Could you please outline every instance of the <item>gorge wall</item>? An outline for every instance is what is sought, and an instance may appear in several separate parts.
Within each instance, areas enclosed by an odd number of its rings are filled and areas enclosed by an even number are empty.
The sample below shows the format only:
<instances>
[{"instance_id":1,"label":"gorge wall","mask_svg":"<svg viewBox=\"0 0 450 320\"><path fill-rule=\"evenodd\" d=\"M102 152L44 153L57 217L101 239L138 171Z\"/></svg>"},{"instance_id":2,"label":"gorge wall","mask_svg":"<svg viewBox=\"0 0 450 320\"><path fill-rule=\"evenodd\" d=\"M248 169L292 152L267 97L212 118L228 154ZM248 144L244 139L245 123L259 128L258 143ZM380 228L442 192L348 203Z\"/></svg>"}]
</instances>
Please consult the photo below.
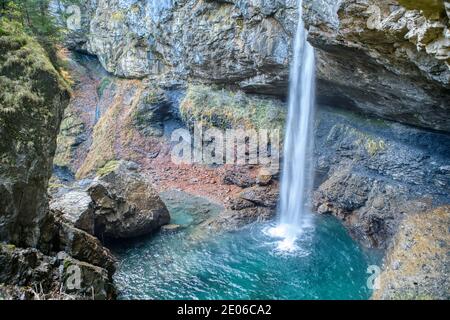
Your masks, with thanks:
<instances>
[{"instance_id":1,"label":"gorge wall","mask_svg":"<svg viewBox=\"0 0 450 320\"><path fill-rule=\"evenodd\" d=\"M315 192L311 197L312 206L321 214L332 214L343 220L353 237L368 247L389 249L405 217L416 214L426 220L426 210L450 203L450 148L448 136L450 129L450 71L449 4L443 1L376 0L304 0L304 18L309 32L309 42L315 47L317 64L317 98L321 110L317 113L315 128L316 138L314 160L316 164ZM111 121L110 113L125 110L116 125L116 139L123 141L102 153L105 139L94 148L72 146L61 147L76 153L88 148L87 161L74 164L72 155L62 162L80 177L98 169L112 159L123 158L139 162L144 168L165 167L164 149L159 138L164 132L163 120L171 113L189 125L192 120L205 120L205 111L214 126L264 127L283 126L284 102L286 98L293 41L298 15L296 0L241 0L220 1L190 0L172 1L92 0L84 3L81 29L69 34L67 41L69 48L97 56L101 64L110 74L124 79L116 86L106 83L106 95L98 104L107 118L94 131L106 133L99 128ZM230 208L221 220L209 222L209 226L229 229L243 222L273 215L277 191L272 188L252 186L253 179L239 172L231 174L233 184L251 186L228 196L225 205ZM256 102L270 118L255 124L251 119L260 119L258 110L251 109ZM210 188L208 178L197 184L193 183L194 190ZM187 173L171 167L170 171L179 179ZM125 97L123 102L113 103L113 111L108 111L108 101L117 101ZM153 177L158 185L173 178ZM413 280L407 277L399 287L408 287ZM243 122L241 107L245 105L248 110ZM100 164L89 161L100 154ZM222 189L214 182L213 189L220 193ZM89 136L82 145L91 145ZM155 170L149 168L150 176L155 176ZM377 296L389 291L385 287ZM91 128L94 124L81 121ZM77 141L75 132L70 139Z\"/></svg>"},{"instance_id":2,"label":"gorge wall","mask_svg":"<svg viewBox=\"0 0 450 320\"><path fill-rule=\"evenodd\" d=\"M70 100L70 91L66 80L50 60L47 51L32 37L25 33L21 25L2 19L0 23L0 163L0 299L83 299L87 297L97 299L107 299L115 296L115 290L112 284L112 275L115 269L115 259L108 250L102 246L99 240L72 225L50 211L47 191L53 167L53 159L56 148L57 137L64 111ZM74 274L75 267L80 271L80 285L74 288L70 286L71 278Z\"/></svg>"},{"instance_id":3,"label":"gorge wall","mask_svg":"<svg viewBox=\"0 0 450 320\"><path fill-rule=\"evenodd\" d=\"M1 136L0 149L0 241L7 241L17 245L28 246L36 246L40 235L40 226L48 213L47 188L49 179L52 173L52 162L56 147L56 139L65 108L69 102L69 94L68 87L50 62L45 51L37 42L13 25L2 23L0 31L1 50L0 67L0 84L2 89L0 95L0 132Z\"/></svg>"},{"instance_id":4,"label":"gorge wall","mask_svg":"<svg viewBox=\"0 0 450 320\"><path fill-rule=\"evenodd\" d=\"M219 84L241 89L245 92L286 96L289 65L292 55L292 41L297 19L296 0L274 1L216 1L192 0L174 1L92 0L85 3L81 28L70 36L68 43L72 48L85 51L97 56L106 70L120 77L137 78L155 78L163 86L171 86L189 81ZM318 64L318 97L320 102L351 109L409 124L442 131L450 131L448 103L449 87L449 45L448 16L442 1L435 1L436 5L390 0L306 0L304 18L310 30L309 40L316 48Z\"/></svg>"},{"instance_id":5,"label":"gorge wall","mask_svg":"<svg viewBox=\"0 0 450 320\"><path fill-rule=\"evenodd\" d=\"M448 7L442 1L418 2L387 0L304 0L304 19L309 30L309 40L316 50L317 59L318 105L350 111L440 132L434 133L396 125L390 122L372 122L333 112L319 112L316 129L317 188L312 203L319 212L334 214L346 221L355 236L368 246L386 248L403 216L410 211L418 211L449 202L448 194L449 176L448 167L449 149L446 136L450 131L449 88L450 62ZM256 125L283 125L282 116L267 106L277 106L284 110L282 99L286 98L293 39L297 18L297 1L212 1L194 0L172 1L94 0L84 2L81 28L68 34L67 43L70 48L97 56L102 66L111 74L128 80L98 80L102 89L115 88L95 105L105 115L92 134L80 141L76 132L64 131L60 139L73 141L60 145L57 160L63 166L67 166L81 178L117 158L150 163L162 152L160 141L154 137L161 135L161 120L171 112L187 123L206 111L217 120L212 125L242 124L233 114L248 99L258 101L265 113L271 112L273 119ZM67 124L81 123L90 133L96 122L70 118L81 110L74 108ZM113 113L121 114L116 125L116 143L109 139ZM391 199L381 205L380 198ZM179 98L173 100L174 91Z\"/></svg>"}]
</instances>

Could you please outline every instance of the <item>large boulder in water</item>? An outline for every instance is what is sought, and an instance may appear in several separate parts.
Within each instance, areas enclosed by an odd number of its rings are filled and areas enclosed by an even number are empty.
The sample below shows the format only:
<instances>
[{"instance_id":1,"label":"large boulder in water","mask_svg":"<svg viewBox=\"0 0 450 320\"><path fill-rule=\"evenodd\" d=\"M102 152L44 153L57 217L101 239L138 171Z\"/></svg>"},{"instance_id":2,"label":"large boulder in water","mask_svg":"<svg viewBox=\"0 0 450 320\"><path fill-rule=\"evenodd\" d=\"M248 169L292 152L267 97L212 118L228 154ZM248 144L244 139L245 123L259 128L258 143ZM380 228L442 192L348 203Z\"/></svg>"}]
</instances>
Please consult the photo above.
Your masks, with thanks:
<instances>
[{"instance_id":1,"label":"large boulder in water","mask_svg":"<svg viewBox=\"0 0 450 320\"><path fill-rule=\"evenodd\" d=\"M135 167L128 162L120 161L109 166L109 172L101 172L104 174L97 178L89 188L88 191L95 205L95 235L102 239L111 239L128 238L140 236L152 233L157 230L162 226L170 222L170 215L168 210L156 191L148 181L141 175L134 171Z\"/></svg>"}]
</instances>

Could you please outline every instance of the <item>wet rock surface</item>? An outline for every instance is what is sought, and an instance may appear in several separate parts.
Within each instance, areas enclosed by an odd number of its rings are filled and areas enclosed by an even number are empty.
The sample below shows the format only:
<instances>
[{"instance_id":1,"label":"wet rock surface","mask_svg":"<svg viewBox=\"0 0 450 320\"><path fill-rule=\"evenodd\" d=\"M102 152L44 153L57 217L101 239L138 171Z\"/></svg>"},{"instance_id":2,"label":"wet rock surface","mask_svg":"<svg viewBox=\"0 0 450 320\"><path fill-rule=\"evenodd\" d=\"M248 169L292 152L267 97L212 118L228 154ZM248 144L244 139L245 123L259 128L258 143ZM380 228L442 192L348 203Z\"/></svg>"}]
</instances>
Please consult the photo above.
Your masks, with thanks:
<instances>
[{"instance_id":1,"label":"wet rock surface","mask_svg":"<svg viewBox=\"0 0 450 320\"><path fill-rule=\"evenodd\" d=\"M77 182L67 189L61 189L55 193L50 206L55 212L60 214L61 218L67 221L77 228L97 237L103 241L115 239L131 238L153 233L162 226L170 222L170 214L156 191L143 175L137 172L138 167L136 163L124 161L115 161L110 163L99 171L101 175L92 180L87 180L85 184Z\"/></svg>"},{"instance_id":2,"label":"wet rock surface","mask_svg":"<svg viewBox=\"0 0 450 320\"><path fill-rule=\"evenodd\" d=\"M448 136L431 132L426 132L394 123L366 119L347 113L335 113L326 108L319 112L316 128L315 156L316 160L316 188L312 200L314 208L321 214L334 214L345 222L354 236L368 247L387 248L403 218L412 212L422 212L439 205L450 203L449 194L450 176L445 169L450 157L450 146Z\"/></svg>"}]
</instances>

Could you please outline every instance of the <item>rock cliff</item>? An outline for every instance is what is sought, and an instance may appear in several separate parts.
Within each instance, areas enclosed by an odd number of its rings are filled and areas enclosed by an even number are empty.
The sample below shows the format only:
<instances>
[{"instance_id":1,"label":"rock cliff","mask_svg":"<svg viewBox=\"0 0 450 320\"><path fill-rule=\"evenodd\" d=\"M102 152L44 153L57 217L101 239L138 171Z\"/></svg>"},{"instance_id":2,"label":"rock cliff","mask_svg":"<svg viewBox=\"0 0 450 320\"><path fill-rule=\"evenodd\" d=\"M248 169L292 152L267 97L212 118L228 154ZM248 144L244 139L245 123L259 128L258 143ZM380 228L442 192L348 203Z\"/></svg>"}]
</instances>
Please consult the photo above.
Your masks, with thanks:
<instances>
[{"instance_id":1,"label":"rock cliff","mask_svg":"<svg viewBox=\"0 0 450 320\"><path fill-rule=\"evenodd\" d=\"M156 77L160 83L169 86L189 80L237 87L247 92L285 96L287 91L289 64L292 54L292 41L298 15L296 0L272 1L219 1L189 0L178 1L90 0L85 3L81 29L69 35L68 42L73 48L97 55L105 69L118 76L131 78ZM318 91L319 101L372 114L393 120L437 130L450 131L449 107L447 102L449 93L449 41L448 18L442 0L428 6L407 1L383 0L304 0L305 18L310 31L309 40L316 48L318 64Z\"/></svg>"},{"instance_id":2,"label":"rock cliff","mask_svg":"<svg viewBox=\"0 0 450 320\"><path fill-rule=\"evenodd\" d=\"M64 82L49 60L46 53L38 43L27 35L16 25L0 22L0 85L2 89L0 95L0 240L23 246L36 246L40 235L40 226L48 211L47 188L52 171L53 156L56 148L56 139L64 109L69 101L69 92Z\"/></svg>"},{"instance_id":3,"label":"rock cliff","mask_svg":"<svg viewBox=\"0 0 450 320\"><path fill-rule=\"evenodd\" d=\"M53 157L55 153L57 137L64 111L69 102L70 95L68 86L51 62L46 52L38 42L24 32L21 26L4 20L0 20L0 128L1 139L0 144L0 299L109 299L115 297L115 291L112 281L116 260L106 248L97 239L50 212L47 191L52 171ZM75 286L71 286L75 271L79 271Z\"/></svg>"}]
</instances>

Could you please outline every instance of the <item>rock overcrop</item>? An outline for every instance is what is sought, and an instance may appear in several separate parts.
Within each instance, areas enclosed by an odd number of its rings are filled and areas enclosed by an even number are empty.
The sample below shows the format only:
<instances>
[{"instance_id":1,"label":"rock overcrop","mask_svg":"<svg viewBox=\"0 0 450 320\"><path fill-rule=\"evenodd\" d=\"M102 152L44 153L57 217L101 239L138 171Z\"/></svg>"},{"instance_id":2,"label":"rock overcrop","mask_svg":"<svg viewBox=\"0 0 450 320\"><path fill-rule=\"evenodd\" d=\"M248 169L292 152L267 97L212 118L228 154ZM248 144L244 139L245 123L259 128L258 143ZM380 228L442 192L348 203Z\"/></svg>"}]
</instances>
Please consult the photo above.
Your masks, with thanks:
<instances>
[{"instance_id":1,"label":"rock overcrop","mask_svg":"<svg viewBox=\"0 0 450 320\"><path fill-rule=\"evenodd\" d=\"M46 52L35 40L16 27L7 23L2 19L0 23L0 145L0 240L23 246L36 246L39 236L39 225L48 212L47 189L49 179L51 175L53 154L56 148L56 138L64 109L69 102L69 88L50 61Z\"/></svg>"},{"instance_id":2,"label":"rock overcrop","mask_svg":"<svg viewBox=\"0 0 450 320\"><path fill-rule=\"evenodd\" d=\"M93 180L86 190L72 190L53 200L50 205L56 212L61 212L63 217L90 234L104 240L131 238L153 233L162 226L170 222L170 215L164 203L149 182L140 174L136 172L136 164L124 161L119 161L108 167L107 171L101 171L102 175Z\"/></svg>"},{"instance_id":3,"label":"rock overcrop","mask_svg":"<svg viewBox=\"0 0 450 320\"><path fill-rule=\"evenodd\" d=\"M105 0L101 1L87 1L83 8L84 17L80 30L70 33L67 40L71 47L96 55L106 70L120 77L157 79L162 86L169 87L193 81L236 88L245 92L285 97L287 93L289 69L298 17L297 1L198 1L194 0L138 2L134 1ZM337 107L356 109L362 112L413 125L449 132L450 123L448 102L450 73L449 64L449 18L441 0L432 5L422 2L403 0L341 0L303 0L304 19L309 30L309 41L316 49L319 102Z\"/></svg>"}]
</instances>

